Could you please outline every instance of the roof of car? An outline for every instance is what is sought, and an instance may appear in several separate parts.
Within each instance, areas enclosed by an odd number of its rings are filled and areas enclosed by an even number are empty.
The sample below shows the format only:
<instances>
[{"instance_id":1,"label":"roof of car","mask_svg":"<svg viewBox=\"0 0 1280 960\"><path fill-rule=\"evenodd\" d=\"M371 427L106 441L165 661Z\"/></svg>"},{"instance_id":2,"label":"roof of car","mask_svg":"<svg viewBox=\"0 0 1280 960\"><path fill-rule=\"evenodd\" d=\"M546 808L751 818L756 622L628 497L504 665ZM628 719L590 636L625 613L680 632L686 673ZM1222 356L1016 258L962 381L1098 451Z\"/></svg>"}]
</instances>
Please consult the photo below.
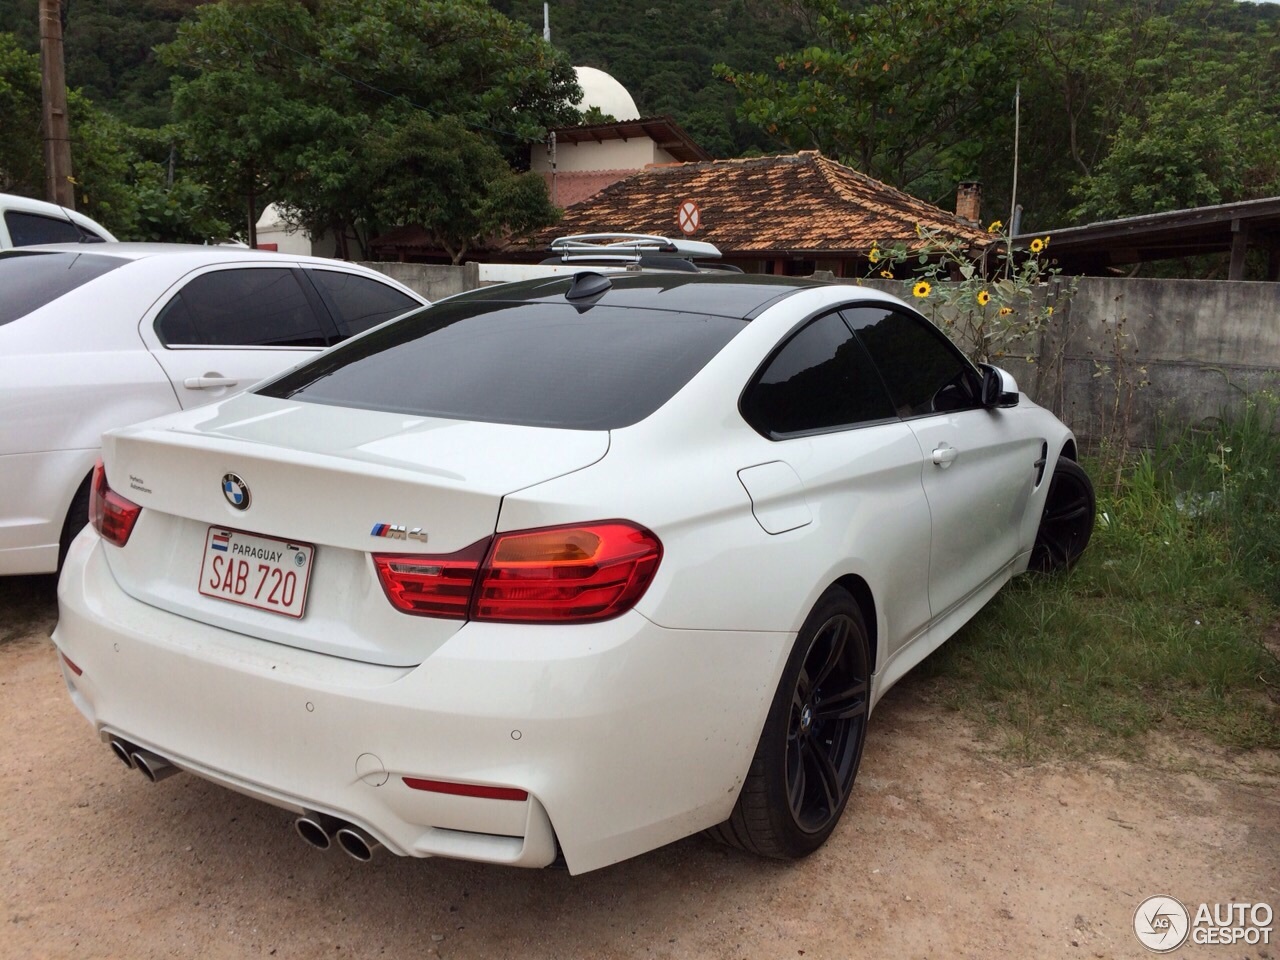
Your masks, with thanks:
<instances>
[{"instance_id":1,"label":"roof of car","mask_svg":"<svg viewBox=\"0 0 1280 960\"><path fill-rule=\"evenodd\" d=\"M19 248L25 252L74 252L113 257L130 260L139 260L160 256L175 256L184 255L199 263L212 262L281 260L287 262L305 262L318 264L337 265L345 262L327 258L287 254L232 245L213 245L158 243L115 242L107 244L89 244L69 243L38 245Z\"/></svg>"},{"instance_id":2,"label":"roof of car","mask_svg":"<svg viewBox=\"0 0 1280 960\"><path fill-rule=\"evenodd\" d=\"M657 309L735 317L751 317L778 300L803 290L828 285L821 282L799 278L744 274L608 273L610 287L599 297L590 299L591 305L598 303L619 307ZM466 301L551 302L564 299L577 278L592 271L586 269L572 277L560 277L496 284L449 298L450 302Z\"/></svg>"}]
</instances>

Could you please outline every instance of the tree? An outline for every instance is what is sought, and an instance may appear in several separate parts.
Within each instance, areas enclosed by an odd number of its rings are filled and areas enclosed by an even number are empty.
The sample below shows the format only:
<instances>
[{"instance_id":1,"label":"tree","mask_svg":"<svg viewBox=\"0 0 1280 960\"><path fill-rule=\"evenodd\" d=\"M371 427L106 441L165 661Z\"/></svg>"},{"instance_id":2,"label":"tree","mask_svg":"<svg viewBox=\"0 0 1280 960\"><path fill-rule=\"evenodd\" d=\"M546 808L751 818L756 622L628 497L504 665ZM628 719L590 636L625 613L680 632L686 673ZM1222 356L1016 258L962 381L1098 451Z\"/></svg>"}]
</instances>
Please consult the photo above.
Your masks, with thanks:
<instances>
[{"instance_id":1,"label":"tree","mask_svg":"<svg viewBox=\"0 0 1280 960\"><path fill-rule=\"evenodd\" d=\"M433 137L430 142L445 151L439 163L447 168L460 153L477 159L478 141L509 162L520 162L530 142L544 138L547 127L576 119L572 103L581 97L570 65L526 27L506 19L481 0L320 0L302 5L291 0L230 1L201 7L161 52L162 60L187 72L175 85L175 112L212 183L227 196L236 195L250 224L269 200L275 201L313 235L331 227L363 248L368 229L396 208L384 195L407 196L421 187L408 165L398 166L371 158L375 144L383 154L404 143L395 131L452 129L468 135L452 147ZM491 223L505 180L468 177L463 201L469 209L490 211L472 225ZM420 153L411 157L420 170L431 166ZM523 220L523 211L514 211L510 227Z\"/></svg>"},{"instance_id":2,"label":"tree","mask_svg":"<svg viewBox=\"0 0 1280 960\"><path fill-rule=\"evenodd\" d=\"M971 175L984 141L983 129L1007 108L1013 92L1011 24L1020 0L911 0L846 9L838 0L803 0L802 5L814 14L818 43L777 58L774 72L741 72L720 64L715 72L738 90L741 117L764 128L790 149L816 148L903 190L941 173L948 182Z\"/></svg>"},{"instance_id":3,"label":"tree","mask_svg":"<svg viewBox=\"0 0 1280 960\"><path fill-rule=\"evenodd\" d=\"M499 151L454 118L434 120L420 114L370 145L370 173L383 184L374 207L383 222L420 224L456 265L475 242L508 231L521 235L555 222L560 212L551 205L543 179L533 174L514 174Z\"/></svg>"},{"instance_id":4,"label":"tree","mask_svg":"<svg viewBox=\"0 0 1280 960\"><path fill-rule=\"evenodd\" d=\"M98 107L77 89L68 95L77 209L102 223L120 239L200 242L227 232L227 227L210 208L206 188L188 178L174 130L151 132L131 127ZM22 49L14 35L0 33L0 115L6 118L6 135L0 138L0 190L40 198L44 195L44 173L41 134L41 88L38 56ZM170 174L169 158L176 172Z\"/></svg>"}]
</instances>

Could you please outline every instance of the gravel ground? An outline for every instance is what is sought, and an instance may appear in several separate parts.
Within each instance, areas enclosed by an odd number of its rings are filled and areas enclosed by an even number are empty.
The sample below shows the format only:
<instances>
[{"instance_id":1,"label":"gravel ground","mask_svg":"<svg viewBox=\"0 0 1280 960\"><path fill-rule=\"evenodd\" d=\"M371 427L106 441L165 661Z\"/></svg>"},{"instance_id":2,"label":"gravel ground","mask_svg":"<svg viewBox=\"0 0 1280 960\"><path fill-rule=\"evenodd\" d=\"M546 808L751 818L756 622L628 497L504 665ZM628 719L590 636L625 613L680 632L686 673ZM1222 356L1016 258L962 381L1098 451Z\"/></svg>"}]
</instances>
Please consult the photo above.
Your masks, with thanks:
<instances>
[{"instance_id":1,"label":"gravel ground","mask_svg":"<svg viewBox=\"0 0 1280 960\"><path fill-rule=\"evenodd\" d=\"M289 815L184 775L153 785L121 765L94 735L66 697L48 635L57 615L51 578L0 578L0 853L0 958L483 957L843 958L848 957L1100 958L1149 956L1132 933L1133 911L1145 897L1163 892L1191 902L1266 901L1280 908L1280 756L1229 756L1213 749L1155 742L1145 764L1107 760L1022 766L1000 758L957 716L929 702L918 682L904 681L878 707L853 801L831 843L803 863L766 863L695 837L583 877L382 855L364 866L335 851L316 852L295 837ZM1279 957L1278 948L1188 946L1177 956Z\"/></svg>"}]
</instances>

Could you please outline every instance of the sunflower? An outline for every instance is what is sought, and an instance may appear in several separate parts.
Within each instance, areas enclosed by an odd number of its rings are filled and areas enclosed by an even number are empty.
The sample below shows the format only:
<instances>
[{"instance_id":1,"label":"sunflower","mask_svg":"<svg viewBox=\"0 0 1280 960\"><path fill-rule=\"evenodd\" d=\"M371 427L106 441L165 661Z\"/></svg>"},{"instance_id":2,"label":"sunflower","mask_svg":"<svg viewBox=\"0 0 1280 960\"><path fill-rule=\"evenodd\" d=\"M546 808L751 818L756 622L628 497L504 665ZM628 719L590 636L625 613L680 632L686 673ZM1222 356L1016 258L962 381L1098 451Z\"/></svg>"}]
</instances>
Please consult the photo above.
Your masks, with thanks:
<instances>
[{"instance_id":1,"label":"sunflower","mask_svg":"<svg viewBox=\"0 0 1280 960\"><path fill-rule=\"evenodd\" d=\"M1007 316L1013 314L1013 308L1005 306L999 309L999 316Z\"/></svg>"},{"instance_id":2,"label":"sunflower","mask_svg":"<svg viewBox=\"0 0 1280 960\"><path fill-rule=\"evenodd\" d=\"M1054 307L1052 306L1048 306L1047 309L1047 315L1051 317L1054 313Z\"/></svg>"},{"instance_id":3,"label":"sunflower","mask_svg":"<svg viewBox=\"0 0 1280 960\"><path fill-rule=\"evenodd\" d=\"M1029 248L1032 254L1038 254L1043 251L1046 241L1040 238L1035 238L1030 243Z\"/></svg>"},{"instance_id":4,"label":"sunflower","mask_svg":"<svg viewBox=\"0 0 1280 960\"><path fill-rule=\"evenodd\" d=\"M978 293L976 298L978 305L984 307L989 303L991 298L989 292L985 289Z\"/></svg>"},{"instance_id":5,"label":"sunflower","mask_svg":"<svg viewBox=\"0 0 1280 960\"><path fill-rule=\"evenodd\" d=\"M886 279L893 279L894 275L892 271L888 269L880 270L880 276Z\"/></svg>"},{"instance_id":6,"label":"sunflower","mask_svg":"<svg viewBox=\"0 0 1280 960\"><path fill-rule=\"evenodd\" d=\"M881 254L877 246L873 244L869 252L869 261L873 264L877 263L880 259Z\"/></svg>"},{"instance_id":7,"label":"sunflower","mask_svg":"<svg viewBox=\"0 0 1280 960\"><path fill-rule=\"evenodd\" d=\"M912 292L914 297L923 299L929 297L931 290L931 285L926 281L922 280L915 285Z\"/></svg>"},{"instance_id":8,"label":"sunflower","mask_svg":"<svg viewBox=\"0 0 1280 960\"><path fill-rule=\"evenodd\" d=\"M987 231L990 235L999 232L1003 227L1003 223L999 220L995 220L988 226Z\"/></svg>"}]
</instances>

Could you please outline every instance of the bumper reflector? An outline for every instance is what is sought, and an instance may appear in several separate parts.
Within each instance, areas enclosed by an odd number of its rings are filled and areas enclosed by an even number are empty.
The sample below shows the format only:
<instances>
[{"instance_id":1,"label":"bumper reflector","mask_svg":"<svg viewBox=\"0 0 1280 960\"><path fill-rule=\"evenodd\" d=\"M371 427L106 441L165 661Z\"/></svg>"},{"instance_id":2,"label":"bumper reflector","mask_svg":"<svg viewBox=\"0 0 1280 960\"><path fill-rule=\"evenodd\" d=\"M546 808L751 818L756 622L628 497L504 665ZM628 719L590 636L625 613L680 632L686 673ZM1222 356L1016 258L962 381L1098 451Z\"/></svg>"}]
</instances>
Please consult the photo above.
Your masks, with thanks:
<instances>
[{"instance_id":1,"label":"bumper reflector","mask_svg":"<svg viewBox=\"0 0 1280 960\"><path fill-rule=\"evenodd\" d=\"M489 799L515 801L524 801L528 799L528 792L520 789L469 784L403 776L403 782L412 789L454 795Z\"/></svg>"}]
</instances>

